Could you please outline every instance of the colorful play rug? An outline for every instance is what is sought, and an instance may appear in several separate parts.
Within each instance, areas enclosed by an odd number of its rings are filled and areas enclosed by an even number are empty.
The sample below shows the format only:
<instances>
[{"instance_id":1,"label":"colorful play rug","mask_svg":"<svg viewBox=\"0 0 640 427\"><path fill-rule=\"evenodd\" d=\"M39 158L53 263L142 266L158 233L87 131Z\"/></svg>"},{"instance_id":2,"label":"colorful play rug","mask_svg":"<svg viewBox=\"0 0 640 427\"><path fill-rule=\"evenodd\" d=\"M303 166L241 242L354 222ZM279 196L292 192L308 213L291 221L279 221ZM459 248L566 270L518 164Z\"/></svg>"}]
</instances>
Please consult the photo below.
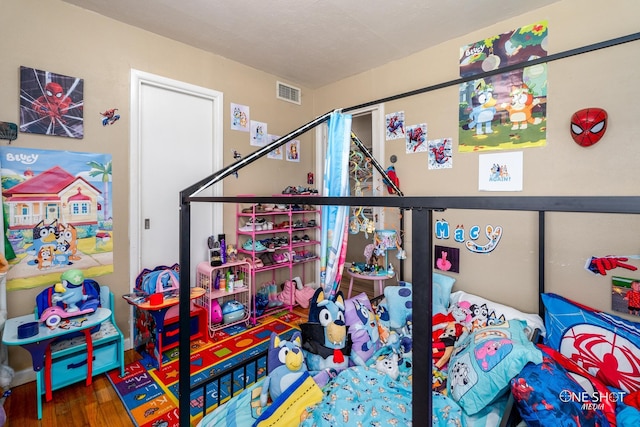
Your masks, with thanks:
<instances>
[{"instance_id":1,"label":"colorful play rug","mask_svg":"<svg viewBox=\"0 0 640 427\"><path fill-rule=\"evenodd\" d=\"M179 426L178 394L179 352L176 347L163 353L163 366L157 370L149 356L125 366L125 376L120 379L118 369L108 373L108 377L121 399L135 425L139 427L168 427ZM219 331L214 339L208 342L197 340L191 342L191 385L199 383L226 369L237 365L242 361L267 349L271 333L275 332L285 339L289 338L303 318L293 313L286 313L277 317L268 317L261 320L257 326L248 329L243 325L236 325ZM207 413L217 406L218 393L223 403L230 397L231 381L235 380L234 392L237 392L246 372L240 367L233 375L229 374L222 381L219 391L216 381L208 385L206 395ZM195 426L202 416L204 402L201 393L194 393L190 402L191 424ZM249 384L266 375L266 360L261 358L257 363L258 369L247 369L246 374Z\"/></svg>"}]
</instances>

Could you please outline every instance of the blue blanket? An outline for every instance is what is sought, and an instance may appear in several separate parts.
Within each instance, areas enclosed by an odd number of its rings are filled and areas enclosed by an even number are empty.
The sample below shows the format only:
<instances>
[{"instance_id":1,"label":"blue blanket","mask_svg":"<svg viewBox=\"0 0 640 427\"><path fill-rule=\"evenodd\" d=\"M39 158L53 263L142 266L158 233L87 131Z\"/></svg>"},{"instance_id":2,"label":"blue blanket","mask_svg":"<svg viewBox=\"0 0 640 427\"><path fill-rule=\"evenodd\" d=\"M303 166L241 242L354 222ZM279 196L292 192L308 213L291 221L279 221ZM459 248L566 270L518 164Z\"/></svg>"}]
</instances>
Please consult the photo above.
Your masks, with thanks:
<instances>
[{"instance_id":1,"label":"blue blanket","mask_svg":"<svg viewBox=\"0 0 640 427\"><path fill-rule=\"evenodd\" d=\"M306 427L318 426L371 425L411 425L412 419L412 386L410 376L400 375L396 381L374 369L362 366L355 366L342 372L323 389L324 395L322 402L307 409L307 418L299 425Z\"/></svg>"}]
</instances>

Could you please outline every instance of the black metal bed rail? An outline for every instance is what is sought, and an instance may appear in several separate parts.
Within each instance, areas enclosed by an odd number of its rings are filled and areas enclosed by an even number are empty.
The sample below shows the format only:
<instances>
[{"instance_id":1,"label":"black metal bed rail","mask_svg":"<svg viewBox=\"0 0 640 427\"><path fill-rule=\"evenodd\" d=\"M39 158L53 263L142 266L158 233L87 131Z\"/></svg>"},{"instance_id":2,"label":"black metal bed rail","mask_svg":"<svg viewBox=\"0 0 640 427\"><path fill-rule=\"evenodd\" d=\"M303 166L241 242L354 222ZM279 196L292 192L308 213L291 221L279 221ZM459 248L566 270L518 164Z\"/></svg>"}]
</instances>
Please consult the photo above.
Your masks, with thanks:
<instances>
[{"instance_id":1,"label":"black metal bed rail","mask_svg":"<svg viewBox=\"0 0 640 427\"><path fill-rule=\"evenodd\" d=\"M229 398L232 398L236 392L246 389L250 385L258 381L267 375L268 369L268 348L252 356L246 358L242 360L240 365L236 364L220 371L216 373L204 381L198 382L190 386L190 395L196 391L202 391L203 417L207 415L207 388L210 384L215 383L217 388L216 407L222 405L222 392L223 380L228 376L230 380L230 385ZM242 368L242 385L235 389L235 380L234 375ZM259 376L259 360L265 359L265 368L263 376ZM249 382L247 374L249 365L253 367L253 381Z\"/></svg>"}]
</instances>

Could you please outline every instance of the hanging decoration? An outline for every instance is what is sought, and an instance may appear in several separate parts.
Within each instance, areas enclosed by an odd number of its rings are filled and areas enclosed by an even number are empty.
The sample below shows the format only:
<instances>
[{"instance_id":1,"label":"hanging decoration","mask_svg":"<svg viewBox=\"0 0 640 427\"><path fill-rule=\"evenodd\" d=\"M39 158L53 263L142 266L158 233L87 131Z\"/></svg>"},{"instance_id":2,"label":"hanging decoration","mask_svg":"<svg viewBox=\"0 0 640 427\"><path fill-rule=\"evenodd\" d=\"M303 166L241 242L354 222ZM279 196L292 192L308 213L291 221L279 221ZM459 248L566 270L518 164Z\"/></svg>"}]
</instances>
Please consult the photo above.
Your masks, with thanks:
<instances>
[{"instance_id":1,"label":"hanging decoration","mask_svg":"<svg viewBox=\"0 0 640 427\"><path fill-rule=\"evenodd\" d=\"M595 144L600 141L607 129L608 115L604 109L598 108L587 108L577 111L572 115L570 129L573 140L579 145L583 147L588 147Z\"/></svg>"}]
</instances>

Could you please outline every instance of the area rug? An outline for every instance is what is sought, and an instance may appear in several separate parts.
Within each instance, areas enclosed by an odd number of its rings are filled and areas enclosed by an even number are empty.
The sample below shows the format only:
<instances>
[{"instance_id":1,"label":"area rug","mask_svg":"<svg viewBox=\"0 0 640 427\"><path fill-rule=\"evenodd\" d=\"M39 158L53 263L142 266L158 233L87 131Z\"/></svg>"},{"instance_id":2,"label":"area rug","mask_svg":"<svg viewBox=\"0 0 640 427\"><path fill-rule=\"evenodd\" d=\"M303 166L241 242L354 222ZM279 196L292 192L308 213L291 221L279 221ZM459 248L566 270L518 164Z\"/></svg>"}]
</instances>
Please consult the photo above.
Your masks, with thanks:
<instances>
[{"instance_id":1,"label":"area rug","mask_svg":"<svg viewBox=\"0 0 640 427\"><path fill-rule=\"evenodd\" d=\"M125 376L121 378L117 369L108 373L108 377L127 410L134 424L139 427L168 427L179 426L178 394L179 350L175 348L166 351L163 355L163 365L157 370L149 356L125 366ZM293 313L265 318L253 328L237 325L218 331L212 341L195 340L191 342L192 352L190 358L191 384L200 383L226 369L237 365L241 362L267 349L271 333L275 332L284 339L288 339L301 321L301 317ZM222 402L229 398L231 393L231 382L235 381L234 392L238 391L238 384L241 384L246 375L248 385L266 374L266 359L258 359L257 369L240 369L224 377L219 390L216 382L209 383L204 400L201 393L194 393L190 400L191 425L195 425L202 418L203 408L206 403L208 413L216 407L219 394Z\"/></svg>"}]
</instances>

